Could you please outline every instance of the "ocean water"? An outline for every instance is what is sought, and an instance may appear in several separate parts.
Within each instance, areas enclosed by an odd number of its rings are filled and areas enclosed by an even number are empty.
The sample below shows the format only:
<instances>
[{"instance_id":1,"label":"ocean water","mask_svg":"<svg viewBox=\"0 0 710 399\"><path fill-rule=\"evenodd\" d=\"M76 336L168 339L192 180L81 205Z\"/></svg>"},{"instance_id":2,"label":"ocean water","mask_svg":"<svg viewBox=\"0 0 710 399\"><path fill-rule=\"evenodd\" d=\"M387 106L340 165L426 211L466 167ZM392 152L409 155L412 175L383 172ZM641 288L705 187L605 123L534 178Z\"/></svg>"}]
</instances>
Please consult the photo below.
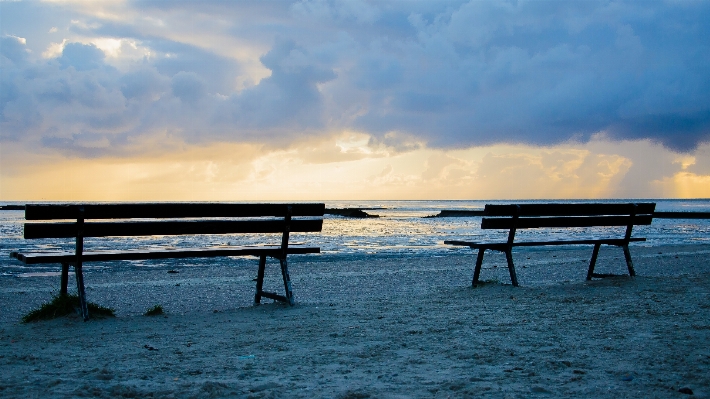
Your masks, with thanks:
<instances>
[{"instance_id":1,"label":"ocean water","mask_svg":"<svg viewBox=\"0 0 710 399\"><path fill-rule=\"evenodd\" d=\"M372 256L440 256L468 249L444 245L444 240L503 240L507 235L506 231L480 230L481 217L459 217L427 218L445 209L468 210L481 210L486 203L518 203L522 201L326 201L326 208L359 208L376 217L363 219L326 215L322 233L293 234L290 242L318 246L323 253L310 257L351 259ZM24 211L1 210L0 218L0 275L39 276L46 272L48 265L24 266L8 257L10 251L72 250L74 243L70 240L23 240ZM87 239L84 247L88 249L122 249L263 244L268 243L279 244L279 235L221 235L215 236L112 238ZM634 229L634 236L646 237L647 241L633 245L652 246L667 244L710 243L710 219L655 219L651 226L639 226ZM623 234L624 228L606 229L542 229L520 230L516 237L520 239L561 239L605 236ZM679 212L710 212L710 199L696 200L626 200L593 202L657 202L656 211ZM150 262L119 262L128 267L148 267L161 261ZM556 202L550 201L523 201L529 202Z\"/></svg>"}]
</instances>

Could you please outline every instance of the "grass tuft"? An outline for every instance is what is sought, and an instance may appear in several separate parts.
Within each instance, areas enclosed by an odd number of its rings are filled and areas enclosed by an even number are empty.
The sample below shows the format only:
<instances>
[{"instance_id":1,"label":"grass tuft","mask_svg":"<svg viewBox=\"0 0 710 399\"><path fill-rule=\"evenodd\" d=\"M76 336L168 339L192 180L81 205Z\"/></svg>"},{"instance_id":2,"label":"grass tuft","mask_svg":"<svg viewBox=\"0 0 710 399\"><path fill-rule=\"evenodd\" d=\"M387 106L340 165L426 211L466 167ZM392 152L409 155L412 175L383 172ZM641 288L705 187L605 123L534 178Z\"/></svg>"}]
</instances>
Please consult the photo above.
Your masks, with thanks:
<instances>
[{"instance_id":1,"label":"grass tuft","mask_svg":"<svg viewBox=\"0 0 710 399\"><path fill-rule=\"evenodd\" d=\"M485 287L483 286L499 285L501 284L499 280L497 279L489 279L485 280L479 280L476 284L474 288Z\"/></svg>"},{"instance_id":2,"label":"grass tuft","mask_svg":"<svg viewBox=\"0 0 710 399\"><path fill-rule=\"evenodd\" d=\"M53 319L79 313L78 309L80 308L78 295L64 295L60 294L53 297L51 301L43 304L37 309L31 311L20 320L24 323ZM105 307L89 302L87 304L90 317L115 317L113 309Z\"/></svg>"},{"instance_id":3,"label":"grass tuft","mask_svg":"<svg viewBox=\"0 0 710 399\"><path fill-rule=\"evenodd\" d=\"M164 311L161 305L159 304L158 304L147 310L144 314L144 316L152 316L163 315Z\"/></svg>"}]
</instances>

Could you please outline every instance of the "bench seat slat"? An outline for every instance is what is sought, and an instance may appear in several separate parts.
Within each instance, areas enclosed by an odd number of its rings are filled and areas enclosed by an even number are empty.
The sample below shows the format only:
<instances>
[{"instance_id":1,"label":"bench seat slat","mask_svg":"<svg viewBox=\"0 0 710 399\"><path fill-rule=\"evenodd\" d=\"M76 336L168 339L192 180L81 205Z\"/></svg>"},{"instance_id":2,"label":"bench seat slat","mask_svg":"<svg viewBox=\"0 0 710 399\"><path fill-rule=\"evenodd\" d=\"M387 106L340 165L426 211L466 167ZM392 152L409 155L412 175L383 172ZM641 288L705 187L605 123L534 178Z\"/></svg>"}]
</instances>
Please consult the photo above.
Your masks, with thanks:
<instances>
[{"instance_id":1,"label":"bench seat slat","mask_svg":"<svg viewBox=\"0 0 710 399\"><path fill-rule=\"evenodd\" d=\"M559 245L569 245L567 244L575 245L594 244L617 245L625 245L627 241L623 239L589 239L587 240L549 241L529 242L521 241L523 242L517 242L512 246L536 246ZM631 242L639 242L646 241L646 238L638 237L640 238L630 238L628 241Z\"/></svg>"},{"instance_id":2,"label":"bench seat slat","mask_svg":"<svg viewBox=\"0 0 710 399\"><path fill-rule=\"evenodd\" d=\"M508 229L515 227L519 229L536 228L563 228L586 227L601 227L626 226L633 222L633 225L651 225L653 217L649 215L643 215L632 218L629 216L606 216L586 217L582 216L566 217L522 217L515 220L511 218L482 218L481 229Z\"/></svg>"},{"instance_id":3,"label":"bench seat slat","mask_svg":"<svg viewBox=\"0 0 710 399\"><path fill-rule=\"evenodd\" d=\"M246 246L244 247L222 247L154 250L100 251L87 251L82 254L82 262L103 261L136 260L183 258L218 257L227 256L243 256L247 255L260 256L264 255L278 257L282 253L279 246ZM59 263L71 263L75 262L76 257L74 252L54 251L56 252L11 252L10 255L26 264ZM320 253L320 247L289 246L286 252L288 255L295 254L307 254Z\"/></svg>"},{"instance_id":4,"label":"bench seat slat","mask_svg":"<svg viewBox=\"0 0 710 399\"><path fill-rule=\"evenodd\" d=\"M220 217L224 218L233 217L285 217L288 205L292 206L291 216L323 216L325 209L325 203L277 204L241 204L219 203L143 203L141 204L27 204L25 208L25 220L45 220L76 219L80 217L87 219L117 219L140 218L201 218ZM85 208L82 217L79 211L80 207Z\"/></svg>"},{"instance_id":5,"label":"bench seat slat","mask_svg":"<svg viewBox=\"0 0 710 399\"><path fill-rule=\"evenodd\" d=\"M154 221L132 222L87 222L83 224L83 237L89 237L175 235L204 234L264 233L283 233L285 226L285 220L250 220L242 221L196 220L194 221ZM24 239L50 238L69 238L76 237L76 223L26 223L24 229ZM314 219L312 220L292 220L290 226L290 232L318 232L322 230L322 219Z\"/></svg>"},{"instance_id":6,"label":"bench seat slat","mask_svg":"<svg viewBox=\"0 0 710 399\"><path fill-rule=\"evenodd\" d=\"M484 247L488 249L503 249L507 248L507 244L503 242L504 243L498 242L474 242L455 240L447 240L443 243L448 245L463 246L474 248Z\"/></svg>"},{"instance_id":7,"label":"bench seat slat","mask_svg":"<svg viewBox=\"0 0 710 399\"><path fill-rule=\"evenodd\" d=\"M513 247L524 246L536 246L559 245L575 245L594 244L617 245L624 245L627 241L623 239L615 239L610 238L606 239L590 239L574 240L530 241L513 242ZM479 242L457 241L445 241L444 243L449 245L466 246L473 248L483 248L497 250L505 250L507 247L507 243L495 242ZM646 241L646 238L638 237L640 238L630 238L628 242L639 242Z\"/></svg>"},{"instance_id":8,"label":"bench seat slat","mask_svg":"<svg viewBox=\"0 0 710 399\"><path fill-rule=\"evenodd\" d=\"M627 203L613 204L615 203L595 203L569 204L549 203L547 204L529 204L509 205L487 204L484 209L484 214L488 216L513 216L517 210L519 216L581 216L604 215L630 215L634 209L633 204ZM635 214L639 215L644 214L653 214L655 207L655 203L636 203Z\"/></svg>"}]
</instances>

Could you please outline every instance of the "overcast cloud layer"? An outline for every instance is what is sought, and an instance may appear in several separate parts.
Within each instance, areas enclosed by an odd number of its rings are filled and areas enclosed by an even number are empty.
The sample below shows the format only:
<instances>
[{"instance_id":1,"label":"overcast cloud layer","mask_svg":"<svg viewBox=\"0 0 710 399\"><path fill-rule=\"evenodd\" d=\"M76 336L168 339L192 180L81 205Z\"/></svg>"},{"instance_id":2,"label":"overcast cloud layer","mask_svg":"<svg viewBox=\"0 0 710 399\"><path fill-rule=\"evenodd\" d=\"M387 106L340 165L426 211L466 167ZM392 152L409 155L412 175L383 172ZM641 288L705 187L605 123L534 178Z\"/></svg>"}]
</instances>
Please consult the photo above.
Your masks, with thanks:
<instances>
[{"instance_id":1,"label":"overcast cloud layer","mask_svg":"<svg viewBox=\"0 0 710 399\"><path fill-rule=\"evenodd\" d=\"M2 141L24 143L29 147L88 157L132 153L154 135L189 143L230 142L264 142L279 146L304 137L358 130L396 148L407 148L398 138L425 142L430 147L448 148L510 143L549 145L572 140L586 142L594 133L603 132L611 139L650 139L676 151L690 151L710 139L710 1L631 2L493 1L370 2L351 0L343 2L317 1L286 2L166 1L87 2L0 2L1 20L0 131Z\"/></svg>"}]
</instances>

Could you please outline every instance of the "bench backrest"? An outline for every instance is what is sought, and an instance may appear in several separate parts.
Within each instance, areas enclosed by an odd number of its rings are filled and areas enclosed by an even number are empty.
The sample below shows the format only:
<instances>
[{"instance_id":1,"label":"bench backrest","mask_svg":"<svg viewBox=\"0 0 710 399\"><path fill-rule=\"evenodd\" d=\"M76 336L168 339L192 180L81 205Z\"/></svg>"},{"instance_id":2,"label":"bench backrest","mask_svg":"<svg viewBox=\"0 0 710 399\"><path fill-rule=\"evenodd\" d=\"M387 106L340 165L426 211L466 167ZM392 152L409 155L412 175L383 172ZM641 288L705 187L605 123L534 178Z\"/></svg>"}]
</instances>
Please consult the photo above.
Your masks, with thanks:
<instances>
[{"instance_id":1,"label":"bench backrest","mask_svg":"<svg viewBox=\"0 0 710 399\"><path fill-rule=\"evenodd\" d=\"M53 204L28 204L25 208L25 219L51 222L25 223L24 234L25 239L52 238L130 236L214 234L259 233L317 232L322 230L323 216L325 209L324 203L274 204L194 203L145 203L143 204L77 204L65 205ZM121 221L86 221L91 220L125 219ZM52 221L73 219L73 222L54 222ZM292 217L311 217L308 219L300 219L292 220Z\"/></svg>"},{"instance_id":2,"label":"bench backrest","mask_svg":"<svg viewBox=\"0 0 710 399\"><path fill-rule=\"evenodd\" d=\"M481 229L518 229L541 228L586 227L601 226L618 226L651 225L656 203L592 203L560 204L548 203L546 204L523 204L501 205L489 204L485 206Z\"/></svg>"}]
</instances>

